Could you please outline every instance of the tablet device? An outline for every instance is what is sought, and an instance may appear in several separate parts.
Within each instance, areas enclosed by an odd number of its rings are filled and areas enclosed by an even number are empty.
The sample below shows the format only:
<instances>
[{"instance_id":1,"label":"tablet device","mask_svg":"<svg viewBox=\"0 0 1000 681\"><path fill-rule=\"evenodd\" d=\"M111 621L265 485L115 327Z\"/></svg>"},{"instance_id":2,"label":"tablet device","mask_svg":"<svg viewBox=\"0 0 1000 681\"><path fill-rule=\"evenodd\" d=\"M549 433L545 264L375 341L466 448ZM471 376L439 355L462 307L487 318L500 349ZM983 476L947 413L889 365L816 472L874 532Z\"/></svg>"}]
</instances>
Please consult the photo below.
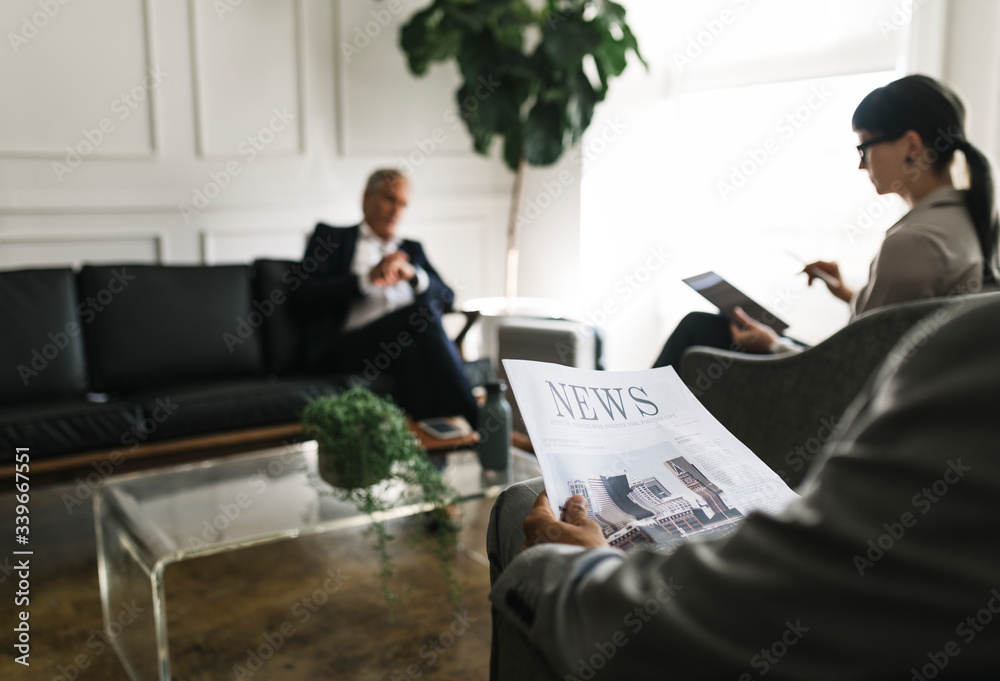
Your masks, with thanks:
<instances>
[{"instance_id":1,"label":"tablet device","mask_svg":"<svg viewBox=\"0 0 1000 681\"><path fill-rule=\"evenodd\" d=\"M455 423L455 419L444 417L439 418L430 418L418 422L418 427L424 432L437 439L451 439L463 437L468 434L469 430Z\"/></svg>"},{"instance_id":2,"label":"tablet device","mask_svg":"<svg viewBox=\"0 0 1000 681\"><path fill-rule=\"evenodd\" d=\"M731 321L736 321L733 310L736 306L740 307L752 318L773 328L778 334L782 334L788 328L787 324L726 281L716 273L710 271L691 277L682 280L705 298L717 306L723 316Z\"/></svg>"}]
</instances>

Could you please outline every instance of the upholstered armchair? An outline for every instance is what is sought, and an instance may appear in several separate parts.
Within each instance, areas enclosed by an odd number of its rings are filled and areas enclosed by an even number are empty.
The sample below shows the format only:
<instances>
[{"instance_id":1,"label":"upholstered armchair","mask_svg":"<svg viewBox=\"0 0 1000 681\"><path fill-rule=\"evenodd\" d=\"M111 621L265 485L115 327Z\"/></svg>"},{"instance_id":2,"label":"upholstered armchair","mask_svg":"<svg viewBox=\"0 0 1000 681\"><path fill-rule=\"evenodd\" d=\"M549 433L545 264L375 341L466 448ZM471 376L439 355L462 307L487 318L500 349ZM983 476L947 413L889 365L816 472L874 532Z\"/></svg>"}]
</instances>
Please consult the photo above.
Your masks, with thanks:
<instances>
[{"instance_id":1,"label":"upholstered armchair","mask_svg":"<svg viewBox=\"0 0 1000 681\"><path fill-rule=\"evenodd\" d=\"M831 435L843 412L883 361L889 357L896 343L907 330L918 324L930 332L956 313L969 307L1000 297L1000 293L990 292L971 295L929 299L887 306L864 314L819 344L800 353L783 355L754 355L704 347L690 348L683 356L680 376L709 411L752 451L794 488L801 481L811 461Z\"/></svg>"}]
</instances>

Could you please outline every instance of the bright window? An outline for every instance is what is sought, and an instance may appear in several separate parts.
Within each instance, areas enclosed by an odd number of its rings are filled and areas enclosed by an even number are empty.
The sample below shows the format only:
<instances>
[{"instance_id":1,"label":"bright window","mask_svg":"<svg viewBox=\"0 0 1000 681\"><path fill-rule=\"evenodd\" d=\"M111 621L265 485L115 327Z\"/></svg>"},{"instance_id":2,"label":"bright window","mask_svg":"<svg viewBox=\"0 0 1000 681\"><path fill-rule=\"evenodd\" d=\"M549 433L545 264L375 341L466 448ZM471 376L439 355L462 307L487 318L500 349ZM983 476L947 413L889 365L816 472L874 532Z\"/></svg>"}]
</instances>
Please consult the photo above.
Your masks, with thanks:
<instances>
[{"instance_id":1,"label":"bright window","mask_svg":"<svg viewBox=\"0 0 1000 681\"><path fill-rule=\"evenodd\" d=\"M680 278L713 269L793 325L788 333L809 342L818 341L847 322L848 310L819 283L807 289L798 258L836 260L850 283L861 284L886 228L906 209L898 197L877 197L864 171L858 170L857 139L850 126L851 114L865 94L902 74L896 65L905 43L905 16L894 17L890 2L809 3L774 0L764 3L729 2L682 10L694 16L676 19L678 2L657 10L679 32L657 56L660 67L671 69L667 95L639 100L625 87L630 104L608 107L585 138L581 236L584 315L607 328L606 363L611 370L649 367L667 335L687 311L715 309L680 282ZM629 4L630 20L641 22L640 45L659 44L648 35L655 23L642 3ZM725 24L724 9L733 15L744 4L746 13ZM692 39L707 46L684 52Z\"/></svg>"}]
</instances>

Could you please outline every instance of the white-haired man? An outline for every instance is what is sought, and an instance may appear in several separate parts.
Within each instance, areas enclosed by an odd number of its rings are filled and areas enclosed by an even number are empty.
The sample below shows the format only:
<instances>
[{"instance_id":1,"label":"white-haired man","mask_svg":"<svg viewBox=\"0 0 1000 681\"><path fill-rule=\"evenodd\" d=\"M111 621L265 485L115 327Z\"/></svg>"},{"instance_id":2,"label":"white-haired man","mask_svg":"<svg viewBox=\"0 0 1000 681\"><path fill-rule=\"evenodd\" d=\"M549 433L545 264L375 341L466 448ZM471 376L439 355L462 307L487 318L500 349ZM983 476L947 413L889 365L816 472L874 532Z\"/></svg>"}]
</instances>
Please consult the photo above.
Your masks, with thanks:
<instances>
[{"instance_id":1,"label":"white-haired man","mask_svg":"<svg viewBox=\"0 0 1000 681\"><path fill-rule=\"evenodd\" d=\"M398 238L396 228L409 200L410 183L398 169L376 170L368 179L362 201L364 220L358 225L344 228L318 223L307 247L306 258L317 262L317 271L305 279L295 301L306 317L306 362L313 370L342 372L370 382L386 372L394 379L394 398L413 419L460 414L476 427L477 407L457 349L441 327L441 314L451 309L455 296L428 260L419 242Z\"/></svg>"}]
</instances>

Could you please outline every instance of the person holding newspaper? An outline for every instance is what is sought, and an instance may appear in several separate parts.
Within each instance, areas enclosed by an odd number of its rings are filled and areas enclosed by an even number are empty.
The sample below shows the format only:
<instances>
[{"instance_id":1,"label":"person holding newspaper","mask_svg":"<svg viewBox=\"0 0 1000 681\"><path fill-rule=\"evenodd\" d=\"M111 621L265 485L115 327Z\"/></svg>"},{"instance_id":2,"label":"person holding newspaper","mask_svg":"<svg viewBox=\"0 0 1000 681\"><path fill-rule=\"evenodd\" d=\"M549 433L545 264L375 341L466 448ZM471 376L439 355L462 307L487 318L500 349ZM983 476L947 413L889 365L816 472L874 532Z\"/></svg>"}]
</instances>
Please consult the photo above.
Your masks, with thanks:
<instances>
[{"instance_id":1,"label":"person holding newspaper","mask_svg":"<svg viewBox=\"0 0 1000 681\"><path fill-rule=\"evenodd\" d=\"M512 486L496 500L488 532L494 614L492 681L535 679L619 679L660 677L683 679L886 679L996 679L1000 646L1000 544L992 539L1000 522L1000 459L996 455L1000 425L989 406L1000 404L1000 346L990 340L1000 336L1000 298L992 294L971 299L956 317L933 330L919 329L903 340L844 416L844 429L823 449L802 488L802 495L777 514L752 513L733 533L721 539L687 540L671 555L639 549L628 554L607 546L599 526L587 517L585 497L570 497L563 520L555 516L538 480Z\"/></svg>"},{"instance_id":2,"label":"person holding newspaper","mask_svg":"<svg viewBox=\"0 0 1000 681\"><path fill-rule=\"evenodd\" d=\"M984 283L997 281L998 222L994 206L994 186L989 161L965 136L965 106L951 89L926 75L910 75L874 90L863 99L853 115L852 126L858 135L859 169L866 170L878 194L895 193L905 200L910 209L889 231L871 265L868 283L856 292L843 282L837 263L818 261L804 266L809 285L820 278L833 295L850 305L852 319L867 311L891 304L926 298L978 292ZM735 323L719 315L699 312L687 315L667 340L653 367L672 366L678 370L683 352L690 346L701 345L760 354L800 351L804 346L788 339L737 309ZM959 150L965 159L971 184L967 191L956 190L950 170Z\"/></svg>"}]
</instances>

